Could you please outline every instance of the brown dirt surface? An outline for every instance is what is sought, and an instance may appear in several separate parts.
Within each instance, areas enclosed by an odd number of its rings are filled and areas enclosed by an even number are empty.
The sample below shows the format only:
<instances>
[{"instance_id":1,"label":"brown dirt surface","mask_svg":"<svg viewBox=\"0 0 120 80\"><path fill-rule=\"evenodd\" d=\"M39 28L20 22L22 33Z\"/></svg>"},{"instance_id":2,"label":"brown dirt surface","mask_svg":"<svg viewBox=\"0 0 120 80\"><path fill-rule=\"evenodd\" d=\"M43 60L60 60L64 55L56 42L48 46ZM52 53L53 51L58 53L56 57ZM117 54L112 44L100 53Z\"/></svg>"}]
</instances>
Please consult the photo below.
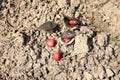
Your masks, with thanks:
<instances>
[{"instance_id":1,"label":"brown dirt surface","mask_svg":"<svg viewBox=\"0 0 120 80\"><path fill-rule=\"evenodd\" d=\"M0 0L0 80L120 80L120 0ZM64 16L62 15L66 15L70 17L73 17L80 21L81 25L78 26L77 29L74 27L69 27L63 22ZM54 32L50 32L42 30L35 30L43 24L49 21L53 22L57 24ZM75 36L67 43L64 42L61 37L61 34L68 30L74 32ZM45 41L49 38L55 39L55 47L50 48L45 45ZM59 51L61 56L60 60L56 61L52 59L52 53Z\"/></svg>"}]
</instances>

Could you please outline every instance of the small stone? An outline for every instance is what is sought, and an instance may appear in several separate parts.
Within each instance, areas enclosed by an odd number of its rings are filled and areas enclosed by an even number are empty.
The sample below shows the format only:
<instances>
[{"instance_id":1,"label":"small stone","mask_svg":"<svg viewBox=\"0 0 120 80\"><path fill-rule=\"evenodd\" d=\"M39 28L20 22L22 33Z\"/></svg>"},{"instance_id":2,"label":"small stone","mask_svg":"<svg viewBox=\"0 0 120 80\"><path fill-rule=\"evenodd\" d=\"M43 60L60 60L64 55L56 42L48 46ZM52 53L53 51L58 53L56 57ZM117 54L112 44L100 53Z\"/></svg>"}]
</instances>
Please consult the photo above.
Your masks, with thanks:
<instances>
[{"instance_id":1,"label":"small stone","mask_svg":"<svg viewBox=\"0 0 120 80\"><path fill-rule=\"evenodd\" d=\"M80 72L78 71L74 72L72 72L72 76L74 79L78 79L76 78L80 77Z\"/></svg>"},{"instance_id":2,"label":"small stone","mask_svg":"<svg viewBox=\"0 0 120 80\"><path fill-rule=\"evenodd\" d=\"M87 61L86 62L86 58L82 59L81 60L81 56L79 54L77 58L78 60L76 61L79 61L82 69L83 68L84 68L85 65Z\"/></svg>"},{"instance_id":3,"label":"small stone","mask_svg":"<svg viewBox=\"0 0 120 80\"><path fill-rule=\"evenodd\" d=\"M114 80L120 80L119 74L118 76L117 74L114 78Z\"/></svg>"},{"instance_id":4,"label":"small stone","mask_svg":"<svg viewBox=\"0 0 120 80\"><path fill-rule=\"evenodd\" d=\"M80 13L78 12L76 12L75 15L76 18L80 16Z\"/></svg>"},{"instance_id":5,"label":"small stone","mask_svg":"<svg viewBox=\"0 0 120 80\"><path fill-rule=\"evenodd\" d=\"M89 51L88 38L85 34L84 37L81 33L79 36L78 34L75 38L74 51L74 53L87 53Z\"/></svg>"},{"instance_id":6,"label":"small stone","mask_svg":"<svg viewBox=\"0 0 120 80\"><path fill-rule=\"evenodd\" d=\"M67 80L67 74L64 72L62 72L58 75L56 75L54 80Z\"/></svg>"},{"instance_id":7,"label":"small stone","mask_svg":"<svg viewBox=\"0 0 120 80\"><path fill-rule=\"evenodd\" d=\"M84 77L88 80L91 80L93 78L91 74L85 71L84 73Z\"/></svg>"},{"instance_id":8,"label":"small stone","mask_svg":"<svg viewBox=\"0 0 120 80\"><path fill-rule=\"evenodd\" d=\"M72 3L69 3L73 6L77 7L79 5L80 1L81 0L71 0L70 2Z\"/></svg>"},{"instance_id":9,"label":"small stone","mask_svg":"<svg viewBox=\"0 0 120 80\"><path fill-rule=\"evenodd\" d=\"M97 38L97 42L100 47L104 47L107 46L108 42L108 38L106 34L105 33L101 33L99 34L98 34Z\"/></svg>"},{"instance_id":10,"label":"small stone","mask_svg":"<svg viewBox=\"0 0 120 80\"><path fill-rule=\"evenodd\" d=\"M95 78L99 78L98 77L101 79L103 79L105 77L105 73L104 69L102 65L98 65L98 67L94 67L91 69L93 69L92 73L93 72Z\"/></svg>"},{"instance_id":11,"label":"small stone","mask_svg":"<svg viewBox=\"0 0 120 80\"><path fill-rule=\"evenodd\" d=\"M106 68L106 72L108 77L110 77L114 76L114 72L109 68Z\"/></svg>"},{"instance_id":12,"label":"small stone","mask_svg":"<svg viewBox=\"0 0 120 80\"><path fill-rule=\"evenodd\" d=\"M58 4L60 8L65 7L67 5L66 0L58 0Z\"/></svg>"},{"instance_id":13,"label":"small stone","mask_svg":"<svg viewBox=\"0 0 120 80\"><path fill-rule=\"evenodd\" d=\"M56 16L56 20L60 20L61 16L57 14Z\"/></svg>"},{"instance_id":14,"label":"small stone","mask_svg":"<svg viewBox=\"0 0 120 80\"><path fill-rule=\"evenodd\" d=\"M99 78L102 79L105 77L105 72L106 71L102 70L99 75Z\"/></svg>"},{"instance_id":15,"label":"small stone","mask_svg":"<svg viewBox=\"0 0 120 80\"><path fill-rule=\"evenodd\" d=\"M75 80L82 80L82 77L80 76Z\"/></svg>"},{"instance_id":16,"label":"small stone","mask_svg":"<svg viewBox=\"0 0 120 80\"><path fill-rule=\"evenodd\" d=\"M82 26L80 29L81 33L86 34L88 37L92 37L94 34L94 32L87 27L89 26Z\"/></svg>"},{"instance_id":17,"label":"small stone","mask_svg":"<svg viewBox=\"0 0 120 80\"><path fill-rule=\"evenodd\" d=\"M16 46L20 46L24 45L25 41L25 39L24 41L25 37L24 34L23 34L19 32L15 32L17 33L13 33L12 37L15 37L14 42Z\"/></svg>"},{"instance_id":18,"label":"small stone","mask_svg":"<svg viewBox=\"0 0 120 80\"><path fill-rule=\"evenodd\" d=\"M108 46L109 47L106 47L105 55L110 56L114 55L113 54L113 48L112 48Z\"/></svg>"}]
</instances>

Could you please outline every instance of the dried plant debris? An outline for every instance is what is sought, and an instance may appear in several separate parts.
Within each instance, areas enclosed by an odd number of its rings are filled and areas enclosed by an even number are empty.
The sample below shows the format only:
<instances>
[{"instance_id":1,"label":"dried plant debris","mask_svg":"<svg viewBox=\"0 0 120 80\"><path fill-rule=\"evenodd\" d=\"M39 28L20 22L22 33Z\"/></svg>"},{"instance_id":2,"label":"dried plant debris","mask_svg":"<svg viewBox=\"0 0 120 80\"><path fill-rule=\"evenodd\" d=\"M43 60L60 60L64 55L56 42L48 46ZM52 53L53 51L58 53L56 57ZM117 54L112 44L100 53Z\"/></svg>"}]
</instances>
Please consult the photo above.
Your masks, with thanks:
<instances>
[{"instance_id":1,"label":"dried plant debris","mask_svg":"<svg viewBox=\"0 0 120 80\"><path fill-rule=\"evenodd\" d=\"M55 28L58 28L58 24L57 24L52 21L48 21L48 22L43 23L41 26L36 29L37 30L43 30L49 32L53 32L57 29Z\"/></svg>"},{"instance_id":2,"label":"dried plant debris","mask_svg":"<svg viewBox=\"0 0 120 80\"><path fill-rule=\"evenodd\" d=\"M76 36L74 35L76 35L74 31L68 31L70 30L66 31L61 34L61 38L72 38Z\"/></svg>"},{"instance_id":3,"label":"dried plant debris","mask_svg":"<svg viewBox=\"0 0 120 80\"><path fill-rule=\"evenodd\" d=\"M73 43L75 39L74 38L76 35L77 34L73 31L68 31L70 30L63 32L61 35L59 40L60 42L61 43L65 45L69 45Z\"/></svg>"},{"instance_id":4,"label":"dried plant debris","mask_svg":"<svg viewBox=\"0 0 120 80\"><path fill-rule=\"evenodd\" d=\"M78 19L64 15L63 14L64 18L64 23L65 23L67 27L72 27L70 28L74 27L78 28L81 23Z\"/></svg>"}]
</instances>

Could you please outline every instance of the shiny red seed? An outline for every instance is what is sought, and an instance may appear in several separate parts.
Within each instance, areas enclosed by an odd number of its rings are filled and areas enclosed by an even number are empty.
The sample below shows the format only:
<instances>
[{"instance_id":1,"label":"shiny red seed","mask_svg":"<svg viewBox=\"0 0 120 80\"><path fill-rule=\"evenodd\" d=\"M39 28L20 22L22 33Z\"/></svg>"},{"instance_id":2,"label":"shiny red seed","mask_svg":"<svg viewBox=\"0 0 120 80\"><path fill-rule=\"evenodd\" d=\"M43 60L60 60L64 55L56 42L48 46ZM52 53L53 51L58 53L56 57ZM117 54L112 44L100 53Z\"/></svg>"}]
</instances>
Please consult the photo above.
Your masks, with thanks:
<instances>
[{"instance_id":1,"label":"shiny red seed","mask_svg":"<svg viewBox=\"0 0 120 80\"><path fill-rule=\"evenodd\" d=\"M46 41L46 45L49 47L54 47L55 45L55 40L53 39L47 39Z\"/></svg>"},{"instance_id":2,"label":"shiny red seed","mask_svg":"<svg viewBox=\"0 0 120 80\"><path fill-rule=\"evenodd\" d=\"M68 22L71 26L75 26L76 24L77 23L73 20L71 20Z\"/></svg>"},{"instance_id":3,"label":"shiny red seed","mask_svg":"<svg viewBox=\"0 0 120 80\"><path fill-rule=\"evenodd\" d=\"M68 42L72 39L70 38L63 38L63 41L67 43Z\"/></svg>"},{"instance_id":4,"label":"shiny red seed","mask_svg":"<svg viewBox=\"0 0 120 80\"><path fill-rule=\"evenodd\" d=\"M53 52L52 58L53 60L58 61L60 60L60 52L55 52L54 54Z\"/></svg>"}]
</instances>

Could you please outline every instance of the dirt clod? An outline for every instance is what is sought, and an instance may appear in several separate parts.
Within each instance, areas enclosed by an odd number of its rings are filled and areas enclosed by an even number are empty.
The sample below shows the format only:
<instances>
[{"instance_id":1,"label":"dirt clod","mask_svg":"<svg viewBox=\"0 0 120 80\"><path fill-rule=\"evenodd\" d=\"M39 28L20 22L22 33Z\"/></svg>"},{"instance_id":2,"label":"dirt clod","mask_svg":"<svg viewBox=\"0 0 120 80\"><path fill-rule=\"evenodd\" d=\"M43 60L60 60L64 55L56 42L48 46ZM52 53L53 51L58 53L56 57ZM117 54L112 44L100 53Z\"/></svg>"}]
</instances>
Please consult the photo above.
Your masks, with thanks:
<instances>
[{"instance_id":1,"label":"dirt clod","mask_svg":"<svg viewBox=\"0 0 120 80\"><path fill-rule=\"evenodd\" d=\"M120 0L0 0L0 80L120 80L120 42L119 38L120 34ZM49 38L56 39L56 43L54 47L50 48L46 47L45 41ZM52 59L52 54L56 51L60 51L60 60L56 61ZM70 21L69 23L77 27L68 27L65 23L64 18L70 19L74 19L76 22ZM73 37L70 41L66 43L61 39L65 37ZM69 36L69 32L66 34L63 33L68 31L72 31ZM68 15L66 17L62 15ZM65 34L62 37L61 34ZM36 30L38 28L41 30ZM80 23L78 22L76 21L80 21Z\"/></svg>"}]
</instances>

